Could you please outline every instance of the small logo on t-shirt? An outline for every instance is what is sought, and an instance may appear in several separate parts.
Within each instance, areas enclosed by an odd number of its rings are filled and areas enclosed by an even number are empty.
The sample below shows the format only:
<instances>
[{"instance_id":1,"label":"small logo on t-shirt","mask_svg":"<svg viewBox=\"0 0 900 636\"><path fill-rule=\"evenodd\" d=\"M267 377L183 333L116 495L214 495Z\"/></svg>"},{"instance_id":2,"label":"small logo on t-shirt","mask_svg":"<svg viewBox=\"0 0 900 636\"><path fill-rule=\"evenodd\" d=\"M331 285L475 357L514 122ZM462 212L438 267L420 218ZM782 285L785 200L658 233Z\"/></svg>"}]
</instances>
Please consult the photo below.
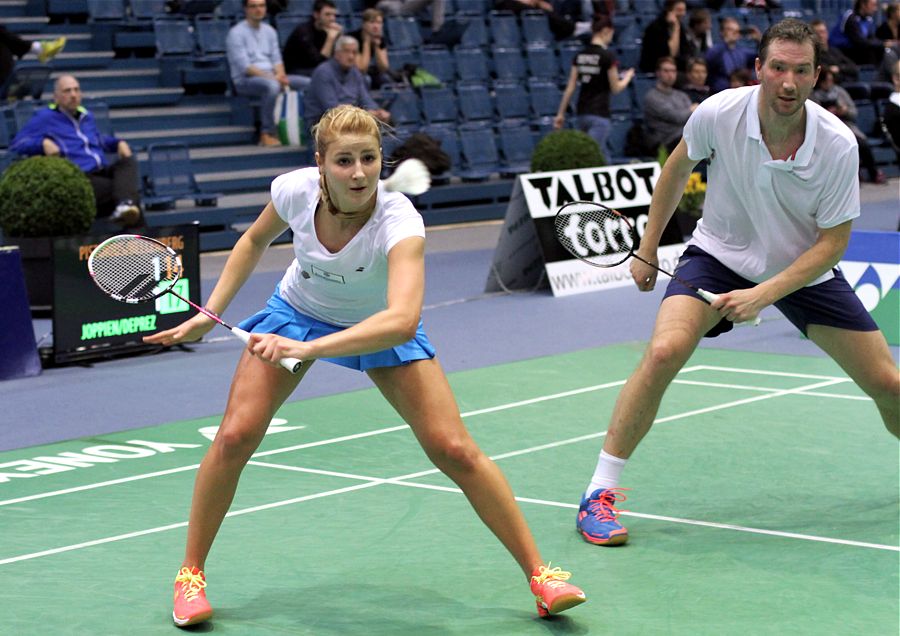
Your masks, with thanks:
<instances>
[{"instance_id":1,"label":"small logo on t-shirt","mask_svg":"<svg viewBox=\"0 0 900 636\"><path fill-rule=\"evenodd\" d=\"M311 269L313 275L323 278L329 281L334 282L341 284L345 284L345 280L343 275L335 273L329 272L313 265L312 264Z\"/></svg>"}]
</instances>

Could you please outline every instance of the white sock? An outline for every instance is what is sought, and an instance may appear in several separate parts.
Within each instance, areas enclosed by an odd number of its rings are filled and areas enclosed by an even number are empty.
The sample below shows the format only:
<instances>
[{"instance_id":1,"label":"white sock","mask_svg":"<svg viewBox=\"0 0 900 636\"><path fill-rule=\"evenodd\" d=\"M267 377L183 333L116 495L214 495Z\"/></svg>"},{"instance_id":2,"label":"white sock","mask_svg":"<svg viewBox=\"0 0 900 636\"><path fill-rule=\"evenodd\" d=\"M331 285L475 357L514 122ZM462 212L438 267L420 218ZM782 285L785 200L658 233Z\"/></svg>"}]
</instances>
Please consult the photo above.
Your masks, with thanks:
<instances>
[{"instance_id":1,"label":"white sock","mask_svg":"<svg viewBox=\"0 0 900 636\"><path fill-rule=\"evenodd\" d=\"M625 465L628 460L616 457L601 450L592 480L585 494L586 497L598 489L603 488L613 488L618 486L620 475Z\"/></svg>"},{"instance_id":2,"label":"white sock","mask_svg":"<svg viewBox=\"0 0 900 636\"><path fill-rule=\"evenodd\" d=\"M31 52L37 54L41 53L42 46L41 42L37 41L34 41L31 46Z\"/></svg>"}]
</instances>

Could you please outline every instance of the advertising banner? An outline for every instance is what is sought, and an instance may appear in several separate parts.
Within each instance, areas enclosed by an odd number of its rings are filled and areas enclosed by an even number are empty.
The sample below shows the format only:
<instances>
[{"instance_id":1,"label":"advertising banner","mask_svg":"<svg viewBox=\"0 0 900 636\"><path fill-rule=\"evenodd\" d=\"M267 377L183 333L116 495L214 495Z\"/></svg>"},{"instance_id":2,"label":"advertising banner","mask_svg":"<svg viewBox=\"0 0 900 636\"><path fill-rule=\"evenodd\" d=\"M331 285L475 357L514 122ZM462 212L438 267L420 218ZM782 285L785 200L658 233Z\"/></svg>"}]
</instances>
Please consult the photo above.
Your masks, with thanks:
<instances>
[{"instance_id":1,"label":"advertising banner","mask_svg":"<svg viewBox=\"0 0 900 636\"><path fill-rule=\"evenodd\" d=\"M149 347L140 340L143 336L178 325L192 315L190 306L171 294L166 294L150 302L135 304L121 303L106 296L92 281L87 266L87 260L94 248L109 235L80 235L53 239L53 361L59 363L123 353ZM184 271L173 290L201 305L199 253L199 234L197 225L178 226L141 229L143 234L161 241L176 251L181 259Z\"/></svg>"},{"instance_id":2,"label":"advertising banner","mask_svg":"<svg viewBox=\"0 0 900 636\"><path fill-rule=\"evenodd\" d=\"M660 165L656 162L630 164L522 175L517 179L494 256L494 260L486 291L493 291L503 286L514 290L537 284L541 273L545 273L554 296L563 296L624 286L632 284L627 262L612 268L596 268L572 257L555 238L554 217L561 206L572 201L596 201L615 209L632 220L639 237L643 235L653 190L660 173ZM661 268L673 268L683 248L683 239L674 221L667 227L662 236L659 253ZM544 271L539 270L542 260Z\"/></svg>"}]
</instances>

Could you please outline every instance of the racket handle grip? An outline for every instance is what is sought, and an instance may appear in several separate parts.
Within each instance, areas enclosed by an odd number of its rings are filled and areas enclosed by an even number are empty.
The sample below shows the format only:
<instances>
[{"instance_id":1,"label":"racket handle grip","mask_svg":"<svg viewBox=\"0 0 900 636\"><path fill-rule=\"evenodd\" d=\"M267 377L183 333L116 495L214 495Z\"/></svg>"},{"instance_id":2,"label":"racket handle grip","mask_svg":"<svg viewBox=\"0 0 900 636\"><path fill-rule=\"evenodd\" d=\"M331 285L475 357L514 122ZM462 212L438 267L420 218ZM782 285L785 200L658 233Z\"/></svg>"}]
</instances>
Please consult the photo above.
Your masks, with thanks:
<instances>
[{"instance_id":1,"label":"racket handle grip","mask_svg":"<svg viewBox=\"0 0 900 636\"><path fill-rule=\"evenodd\" d=\"M281 358L278 363L292 374L297 373L302 367L303 363L301 360L294 358ZM249 332L246 331L237 327L232 327L231 330L233 334L245 344L249 342L250 336Z\"/></svg>"},{"instance_id":2,"label":"racket handle grip","mask_svg":"<svg viewBox=\"0 0 900 636\"><path fill-rule=\"evenodd\" d=\"M718 299L719 295L707 291L702 289L697 289L697 293L707 302L711 304ZM761 318L757 315L751 322L753 326L758 326L761 322Z\"/></svg>"}]
</instances>

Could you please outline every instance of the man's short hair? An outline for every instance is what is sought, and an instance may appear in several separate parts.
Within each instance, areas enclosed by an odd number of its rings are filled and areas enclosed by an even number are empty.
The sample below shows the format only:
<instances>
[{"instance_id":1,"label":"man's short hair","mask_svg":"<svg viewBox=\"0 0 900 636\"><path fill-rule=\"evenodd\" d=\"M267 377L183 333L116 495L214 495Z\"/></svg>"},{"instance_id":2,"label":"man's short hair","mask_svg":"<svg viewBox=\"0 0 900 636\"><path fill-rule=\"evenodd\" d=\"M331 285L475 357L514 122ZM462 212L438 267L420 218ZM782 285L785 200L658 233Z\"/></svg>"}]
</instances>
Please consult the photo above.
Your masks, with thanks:
<instances>
[{"instance_id":1,"label":"man's short hair","mask_svg":"<svg viewBox=\"0 0 900 636\"><path fill-rule=\"evenodd\" d=\"M369 8L364 11L361 15L362 22L365 23L372 22L379 19L383 20L384 16L383 12L375 8Z\"/></svg>"},{"instance_id":2,"label":"man's short hair","mask_svg":"<svg viewBox=\"0 0 900 636\"><path fill-rule=\"evenodd\" d=\"M656 64L655 69L658 70L662 67L663 64L671 64L677 68L677 64L675 58L671 56L663 56L658 58Z\"/></svg>"},{"instance_id":3,"label":"man's short hair","mask_svg":"<svg viewBox=\"0 0 900 636\"><path fill-rule=\"evenodd\" d=\"M809 24L794 18L786 18L770 26L764 33L760 42L758 56L761 63L765 63L768 52L768 48L772 41L779 40L793 42L798 44L811 43L814 52L813 69L818 68L822 50L822 43Z\"/></svg>"},{"instance_id":4,"label":"man's short hair","mask_svg":"<svg viewBox=\"0 0 900 636\"><path fill-rule=\"evenodd\" d=\"M334 46L334 50L337 51L347 48L352 45L352 48L356 49L357 53L359 50L359 42L355 37L347 35L341 35L336 41Z\"/></svg>"},{"instance_id":5,"label":"man's short hair","mask_svg":"<svg viewBox=\"0 0 900 636\"><path fill-rule=\"evenodd\" d=\"M607 28L613 28L613 24L611 19L608 15L600 14L593 20L591 29L592 35L596 34Z\"/></svg>"},{"instance_id":6,"label":"man's short hair","mask_svg":"<svg viewBox=\"0 0 900 636\"><path fill-rule=\"evenodd\" d=\"M711 13L706 9L703 8L693 9L688 18L688 25L690 29L711 20Z\"/></svg>"},{"instance_id":7,"label":"man's short hair","mask_svg":"<svg viewBox=\"0 0 900 636\"><path fill-rule=\"evenodd\" d=\"M316 0L313 6L313 12L316 13L320 12L325 6L335 9L337 9L335 2L332 0Z\"/></svg>"}]
</instances>

